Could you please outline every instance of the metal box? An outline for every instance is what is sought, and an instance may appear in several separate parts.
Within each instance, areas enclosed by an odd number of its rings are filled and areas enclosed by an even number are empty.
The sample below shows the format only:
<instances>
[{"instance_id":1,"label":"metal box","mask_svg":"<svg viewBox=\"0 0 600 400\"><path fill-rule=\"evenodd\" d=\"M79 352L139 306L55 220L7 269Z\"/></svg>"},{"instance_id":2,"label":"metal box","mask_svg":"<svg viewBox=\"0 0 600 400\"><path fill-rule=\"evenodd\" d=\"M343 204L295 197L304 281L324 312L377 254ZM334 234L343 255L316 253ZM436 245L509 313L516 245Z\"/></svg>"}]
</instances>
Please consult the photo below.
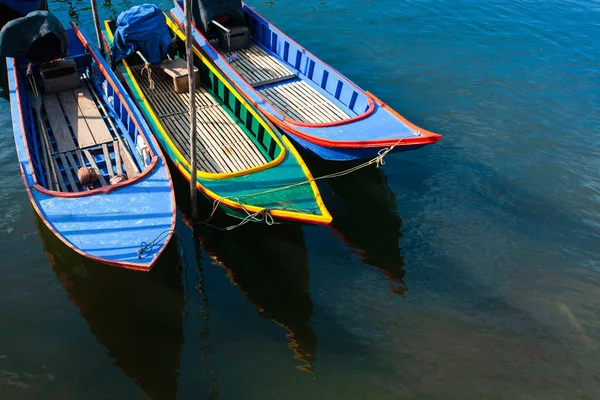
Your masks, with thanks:
<instances>
[{"instance_id":1,"label":"metal box","mask_svg":"<svg viewBox=\"0 0 600 400\"><path fill-rule=\"evenodd\" d=\"M77 70L75 59L69 58L46 63L40 65L39 70L43 84L45 93L51 93L74 89L81 85L81 80Z\"/></svg>"},{"instance_id":2,"label":"metal box","mask_svg":"<svg viewBox=\"0 0 600 400\"><path fill-rule=\"evenodd\" d=\"M250 32L247 26L234 26L229 28L228 27L228 31L218 30L218 34L219 44L220 49L226 52L236 51L242 49L247 49L250 45Z\"/></svg>"}]
</instances>

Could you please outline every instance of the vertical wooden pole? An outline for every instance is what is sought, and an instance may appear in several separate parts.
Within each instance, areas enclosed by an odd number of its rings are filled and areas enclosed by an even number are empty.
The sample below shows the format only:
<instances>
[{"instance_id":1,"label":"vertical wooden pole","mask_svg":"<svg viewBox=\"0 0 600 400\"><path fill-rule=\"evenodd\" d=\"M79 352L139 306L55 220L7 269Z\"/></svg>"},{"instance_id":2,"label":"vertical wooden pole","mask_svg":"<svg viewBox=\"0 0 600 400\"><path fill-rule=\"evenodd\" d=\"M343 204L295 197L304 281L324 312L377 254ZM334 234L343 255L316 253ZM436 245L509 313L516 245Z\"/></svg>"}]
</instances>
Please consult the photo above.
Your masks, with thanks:
<instances>
[{"instance_id":1,"label":"vertical wooden pole","mask_svg":"<svg viewBox=\"0 0 600 400\"><path fill-rule=\"evenodd\" d=\"M99 50L102 56L105 57L105 55L103 43L101 36L101 32L100 25L97 12L96 0L90 0L91 4L93 18L97 37L98 45Z\"/></svg>"},{"instance_id":2,"label":"vertical wooden pole","mask_svg":"<svg viewBox=\"0 0 600 400\"><path fill-rule=\"evenodd\" d=\"M196 179L197 175L196 156L196 128L195 81L194 66L193 62L194 58L192 47L193 40L192 35L192 11L191 0L185 0L184 4L185 22L185 34L186 38L185 43L187 63L189 87L190 123L190 162L191 166L190 189L192 212L192 216L195 221L198 217Z\"/></svg>"}]
</instances>

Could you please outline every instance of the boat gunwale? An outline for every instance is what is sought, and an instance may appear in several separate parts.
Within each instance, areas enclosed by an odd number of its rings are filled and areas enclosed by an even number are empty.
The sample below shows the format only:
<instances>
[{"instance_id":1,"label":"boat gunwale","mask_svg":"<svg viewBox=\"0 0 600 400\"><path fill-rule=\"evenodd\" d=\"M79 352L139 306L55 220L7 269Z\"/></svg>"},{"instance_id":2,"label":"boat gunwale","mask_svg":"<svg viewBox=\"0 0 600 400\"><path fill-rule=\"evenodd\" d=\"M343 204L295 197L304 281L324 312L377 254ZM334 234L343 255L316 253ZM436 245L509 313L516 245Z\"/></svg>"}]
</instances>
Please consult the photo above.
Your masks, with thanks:
<instances>
[{"instance_id":1,"label":"boat gunwale","mask_svg":"<svg viewBox=\"0 0 600 400\"><path fill-rule=\"evenodd\" d=\"M101 193L105 194L113 190L127 186L145 178L148 174L158 172L155 168L159 159L158 155L153 155L152 160L144 172L128 182L92 190L87 192L70 193L51 191L38 184L32 161L30 150L27 140L23 115L24 110L21 103L17 62L15 58L7 58L7 64L12 61L13 74L9 74L9 88L12 79L14 82L14 88L9 95L16 97L16 107L19 114L21 143L31 170L28 174L24 168L23 163L18 154L19 143L17 146L17 153L21 175L31 204L36 212L49 230L62 242L73 251L88 259L114 267L145 272L149 272L166 248L173 234L176 220L176 205L173 184L169 170L165 162L162 163L169 182L171 207L171 222L168 235L164 238L164 243L154 256L145 263L136 263L128 261L121 261L95 256L77 247L64 237L50 222L43 212L39 202L34 195L34 191L47 196L67 199L72 198L79 198ZM113 88L120 98L124 100L120 91L126 91L118 81L115 88L113 80L104 67L106 67L104 60L100 60L98 65L106 79L111 81ZM84 34L73 22L71 25L84 46L98 63L99 60ZM125 100L122 104L126 107L140 133L145 136L146 131L142 130L138 124L137 118L142 116L131 111ZM149 138L156 147L158 145L151 134ZM29 184L28 175L34 181L33 185ZM12 134L17 138L14 125ZM160 153L160 147L156 149ZM11 100L11 110L13 105Z\"/></svg>"},{"instance_id":2,"label":"boat gunwale","mask_svg":"<svg viewBox=\"0 0 600 400\"><path fill-rule=\"evenodd\" d=\"M281 129L319 146L330 148L380 148L392 146L419 146L436 143L443 135L419 127L411 122L377 98L370 92L362 89L329 65L325 63L266 20L242 1L242 5L254 13L271 27L276 30L323 65L367 96L371 111L367 114L368 110L364 113L348 119L325 123L306 123L290 119L278 111L272 103L253 87L233 68L229 67L230 71L247 84L252 91L273 109L273 112L268 112L253 99L236 83L232 82L235 87L244 94L248 101L263 111L263 113L267 119ZM375 113L377 106L382 108L410 127L421 132L419 137L396 138L376 140L331 140L308 134L297 129L292 125L312 129L326 128L344 125L350 125L354 122L365 119ZM225 65L229 65L225 59L203 35L192 22L192 29L205 40L205 46L210 48ZM180 29L184 28L183 22L176 16L172 8L171 13ZM197 48L209 57L202 45L195 41ZM178 0L173 0L179 12L183 12ZM218 66L220 70L224 68Z\"/></svg>"}]
</instances>

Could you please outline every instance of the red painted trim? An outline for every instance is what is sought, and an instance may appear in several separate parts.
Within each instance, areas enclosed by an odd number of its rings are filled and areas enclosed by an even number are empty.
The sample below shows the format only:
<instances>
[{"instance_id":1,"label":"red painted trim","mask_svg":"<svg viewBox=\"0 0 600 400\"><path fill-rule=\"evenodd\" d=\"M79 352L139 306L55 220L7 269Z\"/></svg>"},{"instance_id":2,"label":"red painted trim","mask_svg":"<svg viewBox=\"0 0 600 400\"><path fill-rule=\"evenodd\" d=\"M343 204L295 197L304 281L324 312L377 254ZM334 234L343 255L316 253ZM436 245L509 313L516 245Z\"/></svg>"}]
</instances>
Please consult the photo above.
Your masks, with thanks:
<instances>
[{"instance_id":1,"label":"red painted trim","mask_svg":"<svg viewBox=\"0 0 600 400\"><path fill-rule=\"evenodd\" d=\"M436 143L441 137L441 135L422 129L413 124L378 99L369 92L358 88L353 84L356 88L360 90L368 97L370 105L373 104L373 112L375 109L375 103L377 103L412 128L421 132L422 136L406 138L399 142L400 138L396 138L380 140L354 141L337 141L319 138L315 136L304 133L283 122L292 122L284 116L284 121L272 114L264 112L262 113L268 120L279 128L312 143L323 147L334 148L373 148L388 147L393 145L400 146L418 146ZM263 109L241 89L233 80L231 83L252 105L261 110ZM171 11L174 20L181 30L184 28L183 23L178 20ZM205 42L213 49L218 56L226 62L217 50L207 41ZM272 104L257 91L253 89L266 103ZM231 71L245 81L243 77L232 68ZM324 127L326 124L316 124L311 127ZM199 46L198 48L209 60L210 58ZM192 25L194 30L200 35L203 36L194 25ZM216 67L220 69L223 74L227 75L219 66L215 64ZM351 120L343 120L339 125ZM177 1L175 1L176 6L181 10ZM294 120L294 124L300 126ZM295 42L300 48L300 45Z\"/></svg>"},{"instance_id":2,"label":"red painted trim","mask_svg":"<svg viewBox=\"0 0 600 400\"><path fill-rule=\"evenodd\" d=\"M49 190L38 184L34 184L34 189L40 193L59 198L76 198L85 197L97 194L107 194L112 191L132 184L142 179L152 172L152 171L158 162L158 157L154 156L151 162L142 173L138 175L134 178L117 184L105 186L88 191L78 192L61 192Z\"/></svg>"},{"instance_id":3,"label":"red painted trim","mask_svg":"<svg viewBox=\"0 0 600 400\"><path fill-rule=\"evenodd\" d=\"M86 41L84 36L81 33L76 24L73 21L71 24L81 42L95 61L100 70L106 79L111 85L115 93L121 101L121 103L125 108L127 110L128 114L132 116L132 120L140 133L141 134L148 139L145 134L144 130L140 126L132 111L129 107L123 96L116 86L110 75L102 65L94 51L91 49L91 45ZM157 142L154 141L153 135L150 135L150 139L152 139L154 144L158 146ZM151 148L151 155L155 155L154 154Z\"/></svg>"},{"instance_id":4,"label":"red painted trim","mask_svg":"<svg viewBox=\"0 0 600 400\"><path fill-rule=\"evenodd\" d=\"M169 240L166 240L164 245L151 261L147 264L140 264L128 262L121 262L102 258L90 255L86 253L74 246L63 237L48 221L43 214L34 198L30 189L27 185L27 181L25 177L25 173L21 164L20 163L21 172L26 188L27 194L34 209L49 230L62 242L69 248L82 256L91 260L111 266L146 272L150 271L166 247Z\"/></svg>"},{"instance_id":5,"label":"red painted trim","mask_svg":"<svg viewBox=\"0 0 600 400\"><path fill-rule=\"evenodd\" d=\"M386 109L393 115L399 119L407 125L413 129L419 130L422 135L431 137L435 139L434 143L438 141L442 136L441 134L435 133L419 127L408 120L386 104L368 91L365 93L370 97L382 107Z\"/></svg>"},{"instance_id":6,"label":"red painted trim","mask_svg":"<svg viewBox=\"0 0 600 400\"><path fill-rule=\"evenodd\" d=\"M341 121L337 121L322 123L311 123L294 120L277 111L276 107L258 91L248 83L248 85L264 102L270 104L276 114L280 115L287 123L299 126L316 128L320 128L343 125L363 119L372 114L375 110L375 106L371 98L368 98L369 108L363 113L354 117L348 118ZM345 81L366 96L365 91L361 89L352 82L340 74L334 69L309 52L300 45L288 37L289 40L293 42L307 53L328 67L341 79ZM207 44L223 62L228 63L220 53L201 33L193 23L192 28L201 36L204 38ZM172 11L170 12L173 19L180 29L184 30L184 25L175 17ZM238 76L242 81L248 82L234 68L230 68L231 72ZM211 59L199 45L198 50L202 51L207 58ZM237 89L243 94L245 92L232 82ZM227 76L228 74L224 72L217 64L214 65L218 68ZM175 1L176 6L183 12L177 1ZM288 36L271 25L275 29L287 37ZM256 105L253 101L252 103Z\"/></svg>"}]
</instances>

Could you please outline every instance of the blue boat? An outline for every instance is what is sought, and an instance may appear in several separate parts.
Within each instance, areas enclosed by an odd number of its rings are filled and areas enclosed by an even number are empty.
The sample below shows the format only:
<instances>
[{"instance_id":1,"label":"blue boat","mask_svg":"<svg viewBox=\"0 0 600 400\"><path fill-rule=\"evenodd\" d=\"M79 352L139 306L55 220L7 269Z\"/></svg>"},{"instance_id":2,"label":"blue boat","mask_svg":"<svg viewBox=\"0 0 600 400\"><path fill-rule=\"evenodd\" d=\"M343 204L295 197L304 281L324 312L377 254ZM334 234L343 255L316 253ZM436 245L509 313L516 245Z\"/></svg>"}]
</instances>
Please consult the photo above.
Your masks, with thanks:
<instances>
[{"instance_id":1,"label":"blue boat","mask_svg":"<svg viewBox=\"0 0 600 400\"><path fill-rule=\"evenodd\" d=\"M150 270L170 239L175 225L175 199L171 177L162 153L148 126L122 86L83 31L74 24L66 32L68 43L68 56L39 66L32 71L28 58L7 58L12 119L16 149L23 178L32 206L50 230L71 249L90 259L114 266L141 271Z\"/></svg>"},{"instance_id":2,"label":"blue boat","mask_svg":"<svg viewBox=\"0 0 600 400\"><path fill-rule=\"evenodd\" d=\"M219 29L207 30L205 36L195 25L193 36L195 45L205 53L261 111L271 122L283 131L298 145L324 159L335 161L352 161L372 158L389 148L391 152L413 150L438 141L441 135L417 127L370 93L360 88L334 69L309 52L270 23L246 4L242 3L243 20L247 21L250 38L248 47L231 52L232 26L227 26L228 15L214 16L222 22L212 21ZM183 29L185 21L182 1L176 0L171 15L179 26ZM230 47L224 47L218 33L220 29L228 33L227 43Z\"/></svg>"}]
</instances>

